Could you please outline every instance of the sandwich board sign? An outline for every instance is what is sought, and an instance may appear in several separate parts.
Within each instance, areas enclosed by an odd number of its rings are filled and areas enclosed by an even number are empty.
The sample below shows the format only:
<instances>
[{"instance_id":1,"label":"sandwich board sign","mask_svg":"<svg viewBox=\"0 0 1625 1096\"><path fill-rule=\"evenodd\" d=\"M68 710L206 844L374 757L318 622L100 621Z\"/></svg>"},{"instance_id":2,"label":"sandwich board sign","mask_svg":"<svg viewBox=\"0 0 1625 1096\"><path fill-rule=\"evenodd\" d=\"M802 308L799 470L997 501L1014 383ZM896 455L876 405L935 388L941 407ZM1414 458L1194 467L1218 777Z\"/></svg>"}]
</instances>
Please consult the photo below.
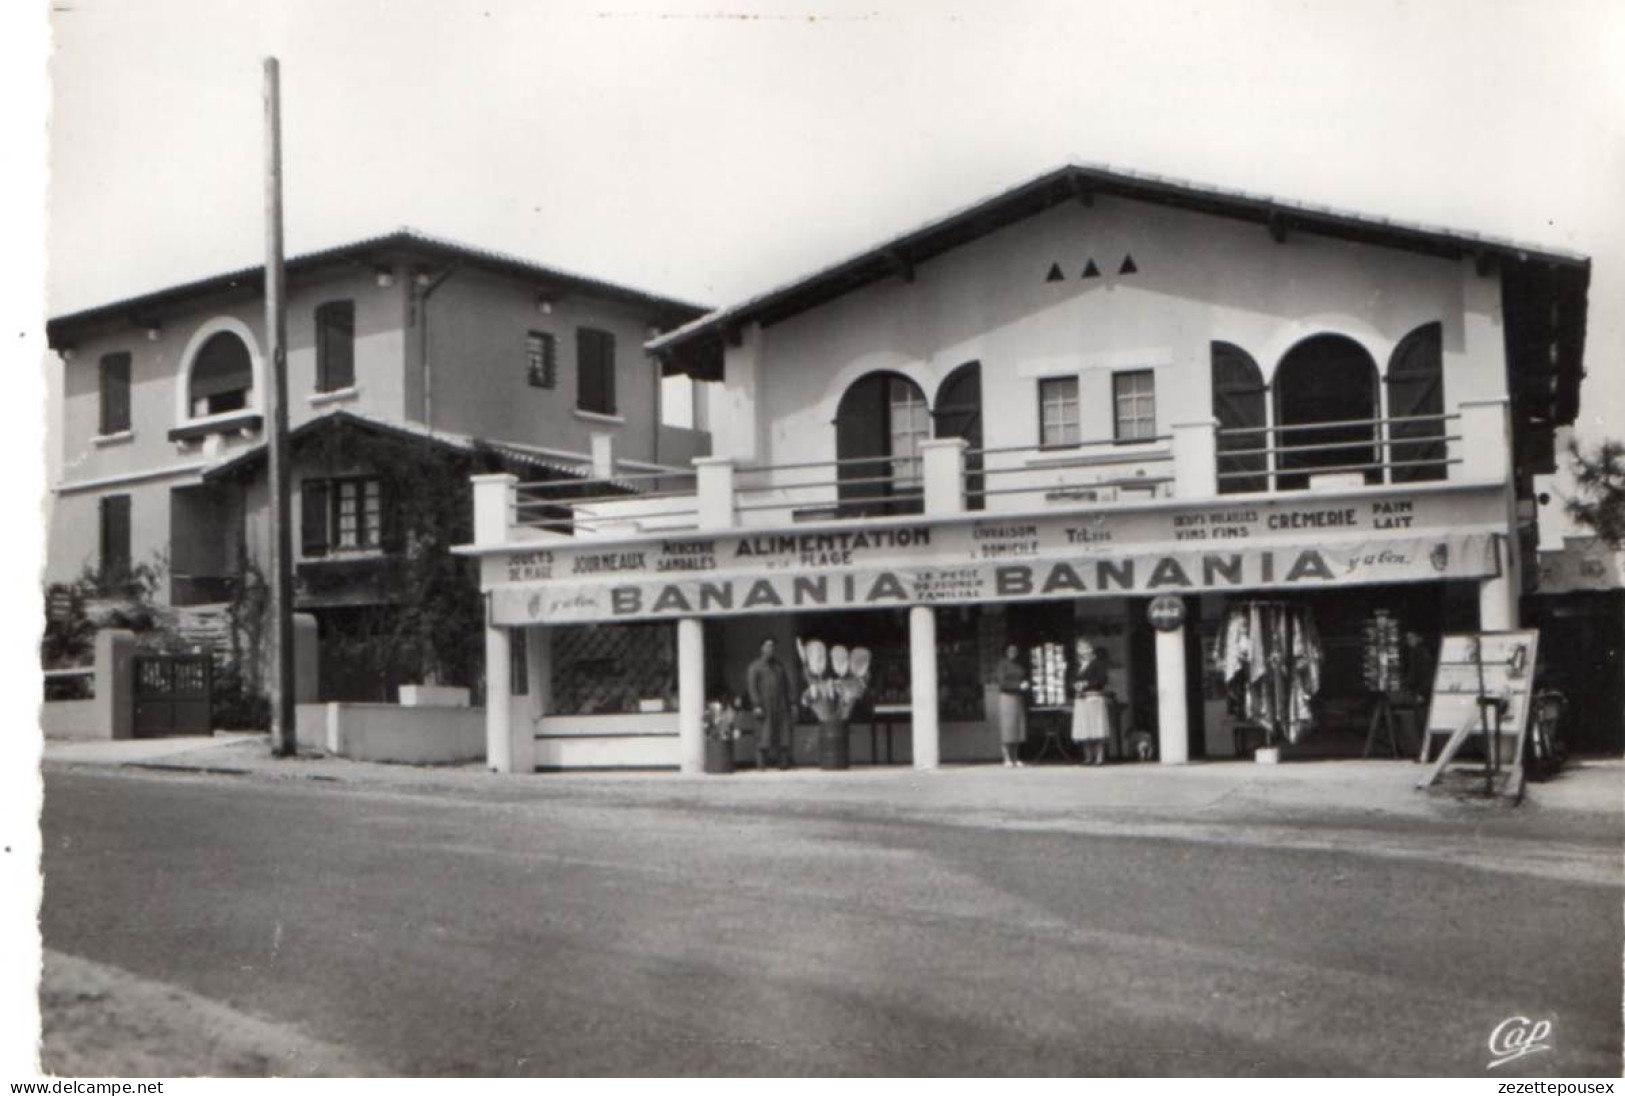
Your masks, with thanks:
<instances>
[{"instance_id":1,"label":"sandwich board sign","mask_svg":"<svg viewBox=\"0 0 1625 1096\"><path fill-rule=\"evenodd\" d=\"M1449 634L1442 638L1420 758L1425 763L1434 734L1450 735L1433 768L1419 786L1424 788L1435 782L1466 741L1475 736L1485 740L1485 749L1493 748L1484 731L1487 726L1497 739L1493 746L1498 752L1509 748L1505 738L1513 739L1506 757L1511 788L1521 786L1522 750L1529 716L1538 649L1539 630Z\"/></svg>"}]
</instances>

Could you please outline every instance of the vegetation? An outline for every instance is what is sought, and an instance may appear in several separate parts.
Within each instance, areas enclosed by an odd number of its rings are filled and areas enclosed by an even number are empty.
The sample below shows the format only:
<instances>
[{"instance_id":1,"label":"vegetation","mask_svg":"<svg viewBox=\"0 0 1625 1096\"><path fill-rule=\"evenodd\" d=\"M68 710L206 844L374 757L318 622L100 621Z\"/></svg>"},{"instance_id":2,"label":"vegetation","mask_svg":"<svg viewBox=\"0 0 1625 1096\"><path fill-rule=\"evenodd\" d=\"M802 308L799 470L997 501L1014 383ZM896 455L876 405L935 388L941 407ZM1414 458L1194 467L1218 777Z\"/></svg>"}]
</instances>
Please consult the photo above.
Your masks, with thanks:
<instances>
[{"instance_id":1,"label":"vegetation","mask_svg":"<svg viewBox=\"0 0 1625 1096\"><path fill-rule=\"evenodd\" d=\"M1607 439L1588 452L1571 438L1568 449L1579 497L1566 500L1565 509L1570 517L1616 549L1625 545L1625 443Z\"/></svg>"}]
</instances>

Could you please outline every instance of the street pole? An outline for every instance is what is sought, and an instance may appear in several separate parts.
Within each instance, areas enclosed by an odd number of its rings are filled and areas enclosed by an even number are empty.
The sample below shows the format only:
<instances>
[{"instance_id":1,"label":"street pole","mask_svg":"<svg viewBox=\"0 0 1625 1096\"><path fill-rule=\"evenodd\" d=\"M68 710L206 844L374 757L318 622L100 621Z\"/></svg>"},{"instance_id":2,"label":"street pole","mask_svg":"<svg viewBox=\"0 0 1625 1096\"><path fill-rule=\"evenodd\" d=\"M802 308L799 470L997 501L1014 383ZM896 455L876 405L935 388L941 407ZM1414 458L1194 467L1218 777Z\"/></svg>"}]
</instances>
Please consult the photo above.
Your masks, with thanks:
<instances>
[{"instance_id":1,"label":"street pole","mask_svg":"<svg viewBox=\"0 0 1625 1096\"><path fill-rule=\"evenodd\" d=\"M270 691L272 752L276 757L292 757L297 751L295 716L293 605L286 360L286 307L282 207L279 72L278 59L269 56L264 62L264 85L266 140L266 243L265 276L266 324L270 373L270 430L268 446L269 486L271 502L270 549L272 636Z\"/></svg>"}]
</instances>

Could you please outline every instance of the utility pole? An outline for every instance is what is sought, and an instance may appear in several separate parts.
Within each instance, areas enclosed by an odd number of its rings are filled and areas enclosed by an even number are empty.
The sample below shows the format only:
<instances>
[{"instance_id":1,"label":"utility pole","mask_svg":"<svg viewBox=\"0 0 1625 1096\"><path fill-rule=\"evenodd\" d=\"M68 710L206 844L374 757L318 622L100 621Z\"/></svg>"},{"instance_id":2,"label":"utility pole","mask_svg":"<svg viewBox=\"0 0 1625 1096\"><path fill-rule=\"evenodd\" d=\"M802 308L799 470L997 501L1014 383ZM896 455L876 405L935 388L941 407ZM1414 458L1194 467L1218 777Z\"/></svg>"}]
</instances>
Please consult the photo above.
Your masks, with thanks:
<instances>
[{"instance_id":1,"label":"utility pole","mask_svg":"<svg viewBox=\"0 0 1625 1096\"><path fill-rule=\"evenodd\" d=\"M291 757L297 753L295 714L293 598L286 361L286 313L282 197L279 75L278 59L270 56L263 61L266 138L266 223L265 292L270 384L271 420L268 447L269 486L271 500L270 543L272 660L270 682L272 752L276 757Z\"/></svg>"}]
</instances>

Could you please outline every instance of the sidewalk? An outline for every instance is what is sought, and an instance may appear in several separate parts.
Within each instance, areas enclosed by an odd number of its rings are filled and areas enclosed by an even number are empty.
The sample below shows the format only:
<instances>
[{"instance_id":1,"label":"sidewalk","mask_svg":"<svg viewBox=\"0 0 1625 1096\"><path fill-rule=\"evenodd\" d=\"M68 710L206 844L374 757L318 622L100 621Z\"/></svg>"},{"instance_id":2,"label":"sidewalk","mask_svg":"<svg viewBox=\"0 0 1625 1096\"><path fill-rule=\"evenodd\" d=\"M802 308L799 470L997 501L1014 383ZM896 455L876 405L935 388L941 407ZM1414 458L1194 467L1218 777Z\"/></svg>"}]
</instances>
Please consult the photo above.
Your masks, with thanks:
<instances>
[{"instance_id":1,"label":"sidewalk","mask_svg":"<svg viewBox=\"0 0 1625 1096\"><path fill-rule=\"evenodd\" d=\"M415 766L372 763L315 755L280 760L271 756L266 735L225 735L90 742L47 741L43 759L49 764L108 766L325 781L380 787L480 791L499 799L533 795L583 797L621 792L664 801L735 804L805 802L1042 814L1086 809L1159 815L1268 815L1277 811L1437 819L1501 806L1414 787L1427 770L1411 761L1307 760L1266 767L1240 761L1196 762L1188 765L1120 764L1097 769L1045 764L1012 771L993 764L947 765L931 774L904 767L858 767L834 773L804 766L789 772L758 773L748 769L723 777L685 776L667 771L493 774L478 763L452 766ZM1625 760L1598 759L1575 762L1551 782L1528 784L1524 812L1573 812L1612 824L1625 823Z\"/></svg>"}]
</instances>

